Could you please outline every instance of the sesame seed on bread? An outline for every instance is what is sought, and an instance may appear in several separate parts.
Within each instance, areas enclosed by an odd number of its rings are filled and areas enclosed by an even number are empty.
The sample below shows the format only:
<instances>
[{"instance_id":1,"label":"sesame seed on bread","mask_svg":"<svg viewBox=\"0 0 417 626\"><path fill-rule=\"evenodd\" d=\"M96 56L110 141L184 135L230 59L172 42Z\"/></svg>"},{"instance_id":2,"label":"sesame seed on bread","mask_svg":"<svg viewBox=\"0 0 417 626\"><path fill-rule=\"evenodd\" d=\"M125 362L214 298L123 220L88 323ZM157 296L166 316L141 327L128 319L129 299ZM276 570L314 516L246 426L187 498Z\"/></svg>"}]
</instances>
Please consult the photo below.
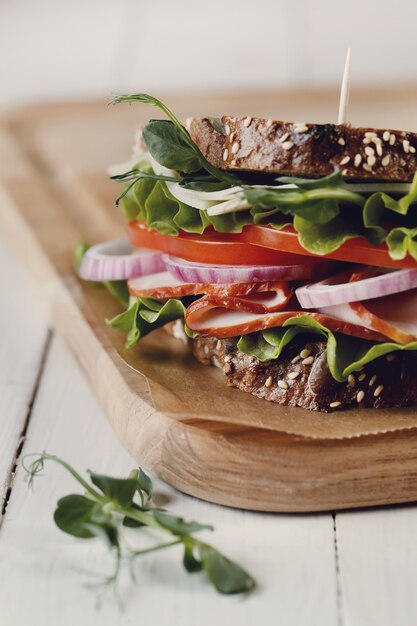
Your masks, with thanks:
<instances>
[{"instance_id":1,"label":"sesame seed on bread","mask_svg":"<svg viewBox=\"0 0 417 626\"><path fill-rule=\"evenodd\" d=\"M223 116L221 120L225 134L219 133L208 118L192 118L188 120L187 127L192 138L206 158L217 168L306 177L322 177L330 174L336 169L340 169L344 177L352 179L411 182L417 167L417 134L409 132L386 129L355 128L347 124L340 125L277 121L251 117L239 117Z\"/></svg>"}]
</instances>

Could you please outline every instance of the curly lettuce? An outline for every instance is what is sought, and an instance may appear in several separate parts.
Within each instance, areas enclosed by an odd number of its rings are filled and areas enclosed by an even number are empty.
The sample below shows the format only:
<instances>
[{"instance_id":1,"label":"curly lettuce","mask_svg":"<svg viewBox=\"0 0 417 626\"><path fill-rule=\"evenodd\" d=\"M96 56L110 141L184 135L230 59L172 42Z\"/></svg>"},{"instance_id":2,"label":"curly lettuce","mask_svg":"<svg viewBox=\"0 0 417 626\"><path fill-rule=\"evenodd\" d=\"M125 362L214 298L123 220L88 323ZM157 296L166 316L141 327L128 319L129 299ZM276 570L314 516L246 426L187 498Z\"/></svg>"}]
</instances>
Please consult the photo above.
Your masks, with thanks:
<instances>
[{"instance_id":1,"label":"curly lettuce","mask_svg":"<svg viewBox=\"0 0 417 626\"><path fill-rule=\"evenodd\" d=\"M349 375L376 359L398 350L417 350L417 342L401 345L394 342L374 342L345 335L334 333L309 316L291 317L283 323L282 327L269 329L246 335L241 336L237 345L239 350L246 354L254 356L263 362L278 359L287 345L300 334L307 334L320 337L327 341L327 361L330 373L336 381L341 382L346 381Z\"/></svg>"},{"instance_id":2,"label":"curly lettuce","mask_svg":"<svg viewBox=\"0 0 417 626\"><path fill-rule=\"evenodd\" d=\"M377 192L367 196L347 188L339 171L316 180L285 177L277 178L278 186L242 186L242 196L250 205L249 209L212 216L209 211L194 208L175 198L169 191L165 181L154 176L150 164L146 161L138 164L135 169L142 176L127 189L121 200L126 219L137 219L145 221L150 229L169 235L177 235L182 231L201 234L210 226L221 233L240 233L246 225L257 224L279 229L291 224L297 232L300 243L305 250L317 255L327 255L339 249L347 240L357 237L363 237L376 246L386 241L391 258L399 259L408 254L417 259L416 231L407 223L401 224L401 220L415 221L416 217L409 209L417 206L417 173L408 193L397 199L384 192ZM180 183L189 188L204 183L180 178ZM287 184L295 185L295 188L285 188ZM394 223L391 227L386 227L385 222Z\"/></svg>"},{"instance_id":3,"label":"curly lettuce","mask_svg":"<svg viewBox=\"0 0 417 626\"><path fill-rule=\"evenodd\" d=\"M132 348L146 335L157 328L163 326L171 321L183 318L185 313L186 308L180 299L170 299L165 302L161 302L152 298L137 298L132 301L127 309L123 312L106 322L110 327L115 328L127 334L126 344L126 348Z\"/></svg>"},{"instance_id":4,"label":"curly lettuce","mask_svg":"<svg viewBox=\"0 0 417 626\"><path fill-rule=\"evenodd\" d=\"M392 352L402 350L417 350L417 341L404 345L393 342L374 342L333 332L309 316L305 315L290 318L284 322L282 326L240 336L237 343L238 349L245 354L256 357L262 362L277 360L289 344L300 334L306 334L324 339L327 344L327 362L332 377L339 382L345 381L349 375L369 363ZM110 320L106 320L108 325L127 334L126 347L132 348L147 334L171 321L184 318L186 307L182 300L173 298L163 302L150 298L135 298L124 312ZM186 334L191 338L196 338L198 334L185 327Z\"/></svg>"}]
</instances>

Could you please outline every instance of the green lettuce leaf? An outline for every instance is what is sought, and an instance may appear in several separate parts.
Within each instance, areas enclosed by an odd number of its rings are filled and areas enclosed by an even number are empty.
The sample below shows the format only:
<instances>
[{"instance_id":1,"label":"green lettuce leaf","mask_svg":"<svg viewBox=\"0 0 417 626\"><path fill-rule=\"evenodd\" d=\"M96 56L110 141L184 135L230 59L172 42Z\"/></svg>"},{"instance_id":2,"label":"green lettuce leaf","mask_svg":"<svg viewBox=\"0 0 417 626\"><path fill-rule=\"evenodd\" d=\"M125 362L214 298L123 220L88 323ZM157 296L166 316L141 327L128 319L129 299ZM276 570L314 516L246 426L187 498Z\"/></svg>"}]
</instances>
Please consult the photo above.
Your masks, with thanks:
<instances>
[{"instance_id":1,"label":"green lettuce leaf","mask_svg":"<svg viewBox=\"0 0 417 626\"><path fill-rule=\"evenodd\" d=\"M184 317L185 311L185 305L178 299L170 299L163 303L151 298L136 298L130 305L127 310L116 316L110 320L105 320L108 325L121 331L127 333L126 348L131 348L135 346L139 340L155 329L164 325L171 321Z\"/></svg>"},{"instance_id":2,"label":"green lettuce leaf","mask_svg":"<svg viewBox=\"0 0 417 626\"><path fill-rule=\"evenodd\" d=\"M251 209L250 213L251 213L254 224L259 224L272 227L279 230L285 227L293 224L292 218L288 219L288 217L284 215L280 212L275 209L268 211L260 211L256 209Z\"/></svg>"},{"instance_id":3,"label":"green lettuce leaf","mask_svg":"<svg viewBox=\"0 0 417 626\"><path fill-rule=\"evenodd\" d=\"M318 255L325 255L335 251L346 241L361 234L353 227L342 216L338 215L325 224L314 224L308 220L296 215L293 225L298 234L298 238L300 243L305 250Z\"/></svg>"},{"instance_id":4,"label":"green lettuce leaf","mask_svg":"<svg viewBox=\"0 0 417 626\"><path fill-rule=\"evenodd\" d=\"M338 216L340 211L338 202L332 199L326 199L302 203L301 205L289 206L282 205L276 208L266 210L259 207L255 207L250 210L253 217L253 223L265 222L268 218L271 223L274 223L274 219L269 219L276 215L278 219L279 224L282 220L282 216L300 216L314 224L325 224L332 220L334 217Z\"/></svg>"},{"instance_id":5,"label":"green lettuce leaf","mask_svg":"<svg viewBox=\"0 0 417 626\"><path fill-rule=\"evenodd\" d=\"M109 293L125 306L128 306L130 296L129 293L126 280L119 280L117 281L105 281L102 283Z\"/></svg>"},{"instance_id":6,"label":"green lettuce leaf","mask_svg":"<svg viewBox=\"0 0 417 626\"><path fill-rule=\"evenodd\" d=\"M277 359L281 355L283 350L292 340L295 336L301 332L305 332L304 329L298 329L297 327L287 328L278 327L261 332L252 333L247 335L242 335L239 340L237 346L240 351L246 354L254 356L263 362Z\"/></svg>"},{"instance_id":7,"label":"green lettuce leaf","mask_svg":"<svg viewBox=\"0 0 417 626\"><path fill-rule=\"evenodd\" d=\"M390 255L393 259L398 260L404 259L408 253L413 259L417 260L417 228L398 227L391 230L386 237L386 242L388 246Z\"/></svg>"},{"instance_id":8,"label":"green lettuce leaf","mask_svg":"<svg viewBox=\"0 0 417 626\"><path fill-rule=\"evenodd\" d=\"M298 233L300 243L306 251L320 255L325 255L335 251L348 240L355 237L364 237L375 246L387 240L390 255L395 259L404 258L408 252L415 259L417 254L416 239L413 226L417 218L417 172L409 193L397 199L383 192L375 192L367 198L363 195L346 189L341 174L337 171L329 176L314 180L289 177L283 177L276 179L282 184L296 184L296 190L267 186L243 186L243 194L252 208L247 211L239 211L223 215L210 216L204 211L193 208L176 199L170 193L164 180L152 178L142 178L126 188L122 203L127 219L142 219L148 224L149 228L168 235L178 235L180 231L202 234L209 225L218 232L227 233L240 233L245 226L251 224L267 225L277 229L291 224ZM178 180L186 187L226 186L224 181L216 181L211 174L202 174L200 170L193 179L191 173ZM388 230L380 224L390 218L388 213L394 214L398 223L400 217L408 222ZM137 167L142 172L154 175L149 163L141 162Z\"/></svg>"},{"instance_id":9,"label":"green lettuce leaf","mask_svg":"<svg viewBox=\"0 0 417 626\"><path fill-rule=\"evenodd\" d=\"M126 219L143 219L150 229L169 235L178 235L181 230L186 232L202 234L208 226L212 226L217 232L234 233L240 233L245 225L253 223L251 213L244 211L216 216L210 216L204 211L193 208L178 200L170 193L165 182L161 180L149 179L139 179L129 190L121 200ZM141 171L144 171L144 165L140 163Z\"/></svg>"},{"instance_id":10,"label":"green lettuce leaf","mask_svg":"<svg viewBox=\"0 0 417 626\"><path fill-rule=\"evenodd\" d=\"M366 201L363 210L363 218L364 226L368 229L367 234L368 240L377 245L383 242L387 236L387 231L379 224L387 209L399 215L406 216L411 206L417 202L417 173L416 173L409 193L397 200L385 193L381 192L377 192L371 195ZM397 241L397 234L394 234L392 238ZM403 256L398 258L404 258L407 252L407 248ZM391 254L392 258L396 257Z\"/></svg>"},{"instance_id":11,"label":"green lettuce leaf","mask_svg":"<svg viewBox=\"0 0 417 626\"><path fill-rule=\"evenodd\" d=\"M124 195L119 201L126 219L130 221L134 219L145 219L144 205L146 199L152 190L155 181L148 178L142 178L133 184L126 186ZM134 169L146 174L152 174L153 172L152 166L148 160L143 160L134 165Z\"/></svg>"},{"instance_id":12,"label":"green lettuce leaf","mask_svg":"<svg viewBox=\"0 0 417 626\"><path fill-rule=\"evenodd\" d=\"M288 344L297 336L302 333L322 337L327 340L327 361L330 372L334 379L340 382L345 381L350 374L373 360L398 350L417 350L417 342L401 345L394 342L377 343L340 334L335 334L312 318L308 316L300 316L291 318L285 321L282 327L270 329L242 336L238 342L238 349L246 354L254 356L263 362L277 359Z\"/></svg>"},{"instance_id":13,"label":"green lettuce leaf","mask_svg":"<svg viewBox=\"0 0 417 626\"><path fill-rule=\"evenodd\" d=\"M385 240L386 234L386 230L379 224L384 213L388 203L387 200L390 197L383 193L375 193L367 199L363 209L363 219L364 225L367 230L367 238L375 245L381 244Z\"/></svg>"},{"instance_id":14,"label":"green lettuce leaf","mask_svg":"<svg viewBox=\"0 0 417 626\"><path fill-rule=\"evenodd\" d=\"M252 224L253 222L251 214L247 211L241 211L239 212L215 216L206 215L207 222L212 225L215 231L225 233L241 233L245 225Z\"/></svg>"},{"instance_id":15,"label":"green lettuce leaf","mask_svg":"<svg viewBox=\"0 0 417 626\"><path fill-rule=\"evenodd\" d=\"M145 219L150 229L169 235L178 235L179 229L174 220L176 214L178 213L181 203L173 198L169 193L165 183L161 181L155 181L152 190L145 201Z\"/></svg>"}]
</instances>

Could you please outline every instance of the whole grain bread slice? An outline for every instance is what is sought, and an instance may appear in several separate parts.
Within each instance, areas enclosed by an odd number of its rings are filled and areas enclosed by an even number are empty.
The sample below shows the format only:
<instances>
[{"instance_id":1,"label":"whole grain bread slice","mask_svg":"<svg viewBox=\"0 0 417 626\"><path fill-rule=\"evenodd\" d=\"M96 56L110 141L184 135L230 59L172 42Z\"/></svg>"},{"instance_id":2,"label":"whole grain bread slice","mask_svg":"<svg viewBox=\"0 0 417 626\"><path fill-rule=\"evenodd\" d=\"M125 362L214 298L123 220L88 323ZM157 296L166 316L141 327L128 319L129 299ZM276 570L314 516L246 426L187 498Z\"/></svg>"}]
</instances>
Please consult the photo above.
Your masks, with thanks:
<instances>
[{"instance_id":1,"label":"whole grain bread slice","mask_svg":"<svg viewBox=\"0 0 417 626\"><path fill-rule=\"evenodd\" d=\"M238 170L314 178L328 175L339 168L346 179L396 181L411 182L417 169L417 134L409 132L387 129L355 128L349 125L318 124L278 121L252 117L240 117L222 116L221 121L225 133L219 132L219 125L208 118L190 118L187 122L187 128L192 138L206 158L219 169Z\"/></svg>"},{"instance_id":2,"label":"whole grain bread slice","mask_svg":"<svg viewBox=\"0 0 417 626\"><path fill-rule=\"evenodd\" d=\"M366 365L360 372L350 375L348 381L341 383L333 379L327 366L326 345L323 341L306 340L302 337L290 344L279 359L265 362L240 352L237 347L237 339L218 340L214 338L200 337L188 340L194 355L202 364L215 365L221 368L226 378L226 384L266 400L285 405L303 407L312 411L329 412L353 407L380 408L411 406L417 404L417 385L412 373L415 369L417 362L416 353L402 351L392 356L392 360L388 361L383 356ZM310 355L305 358L300 357L300 353Z\"/></svg>"},{"instance_id":3,"label":"whole grain bread slice","mask_svg":"<svg viewBox=\"0 0 417 626\"><path fill-rule=\"evenodd\" d=\"M254 356L245 355L237 347L238 338L220 339L202 336L192 339L185 336L182 319L164 326L166 330L175 337L187 343L195 357L203 364L215 366L223 371L226 384L261 398L278 404L302 407L311 411L330 412L356 407L367 408L381 408L413 406L417 405L417 381L414 374L417 366L417 351L403 351L380 357L353 374L344 382L338 382L331 376L327 363L326 344L323 340L306 339L306 335L301 335L289 344L278 359L262 362Z\"/></svg>"}]
</instances>

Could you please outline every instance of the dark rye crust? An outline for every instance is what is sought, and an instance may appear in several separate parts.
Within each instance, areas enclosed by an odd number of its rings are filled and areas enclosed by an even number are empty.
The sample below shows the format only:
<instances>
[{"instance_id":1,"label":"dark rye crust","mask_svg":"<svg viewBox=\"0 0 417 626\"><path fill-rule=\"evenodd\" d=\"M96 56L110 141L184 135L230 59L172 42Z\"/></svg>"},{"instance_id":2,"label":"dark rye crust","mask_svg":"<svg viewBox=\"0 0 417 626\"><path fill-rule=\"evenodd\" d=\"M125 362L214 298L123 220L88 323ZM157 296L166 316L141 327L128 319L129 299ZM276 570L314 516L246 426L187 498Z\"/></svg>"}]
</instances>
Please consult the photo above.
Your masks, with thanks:
<instances>
[{"instance_id":1,"label":"dark rye crust","mask_svg":"<svg viewBox=\"0 0 417 626\"><path fill-rule=\"evenodd\" d=\"M331 174L336 168L341 170L344 177L357 180L378 180L411 182L417 167L417 134L409 132L386 129L354 128L349 125L295 123L250 117L238 117L222 116L222 121L225 131L224 135L218 132L208 118L192 118L187 121L187 128L192 138L206 158L217 168L316 178Z\"/></svg>"},{"instance_id":2,"label":"dark rye crust","mask_svg":"<svg viewBox=\"0 0 417 626\"><path fill-rule=\"evenodd\" d=\"M362 370L351 375L347 382L339 383L333 379L327 367L326 344L321 341L307 341L301 337L298 341L293 341L278 360L262 363L255 357L243 354L237 348L235 339L219 340L202 336L189 342L194 355L202 364L219 366L226 377L226 384L237 388L263 399L281 404L302 407L313 411L330 412L352 407L381 408L410 406L417 404L417 384L415 374L417 367L417 354L413 352L399 352L387 358L382 357L365 366Z\"/></svg>"}]
</instances>

